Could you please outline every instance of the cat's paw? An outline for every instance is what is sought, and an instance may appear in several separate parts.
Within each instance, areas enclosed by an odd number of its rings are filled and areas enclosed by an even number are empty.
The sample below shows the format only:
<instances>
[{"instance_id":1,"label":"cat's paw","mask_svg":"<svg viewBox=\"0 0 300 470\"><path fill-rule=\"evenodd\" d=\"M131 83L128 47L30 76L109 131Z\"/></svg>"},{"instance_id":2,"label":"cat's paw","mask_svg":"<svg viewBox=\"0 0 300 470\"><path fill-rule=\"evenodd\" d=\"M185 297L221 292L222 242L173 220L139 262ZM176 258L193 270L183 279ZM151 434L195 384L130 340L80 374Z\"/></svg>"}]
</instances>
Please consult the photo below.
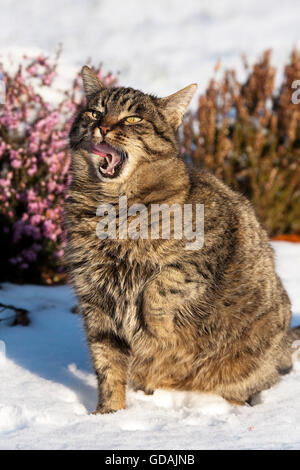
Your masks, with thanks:
<instances>
[{"instance_id":1,"label":"cat's paw","mask_svg":"<svg viewBox=\"0 0 300 470\"><path fill-rule=\"evenodd\" d=\"M125 408L123 407L122 407L114 409L104 406L99 406L101 407L97 407L95 411L91 413L92 415L103 414L109 414L114 413L123 409Z\"/></svg>"},{"instance_id":2,"label":"cat's paw","mask_svg":"<svg viewBox=\"0 0 300 470\"><path fill-rule=\"evenodd\" d=\"M141 391L143 391L145 395L152 395L154 394L154 390L149 388L145 388Z\"/></svg>"},{"instance_id":3,"label":"cat's paw","mask_svg":"<svg viewBox=\"0 0 300 470\"><path fill-rule=\"evenodd\" d=\"M145 395L152 395L154 392L154 390L143 385L138 384L134 382L132 382L131 385L131 387L135 392L140 391L144 392Z\"/></svg>"}]
</instances>

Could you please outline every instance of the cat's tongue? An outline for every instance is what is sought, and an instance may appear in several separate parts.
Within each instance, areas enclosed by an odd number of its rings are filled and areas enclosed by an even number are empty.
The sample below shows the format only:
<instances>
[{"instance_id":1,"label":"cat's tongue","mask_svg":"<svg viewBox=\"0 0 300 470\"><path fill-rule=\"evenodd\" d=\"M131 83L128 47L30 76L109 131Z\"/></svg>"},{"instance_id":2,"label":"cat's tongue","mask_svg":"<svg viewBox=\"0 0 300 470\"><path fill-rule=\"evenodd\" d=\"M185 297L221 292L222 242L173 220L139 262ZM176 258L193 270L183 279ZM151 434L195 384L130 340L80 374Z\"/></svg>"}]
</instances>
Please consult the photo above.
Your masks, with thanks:
<instances>
[{"instance_id":1,"label":"cat's tongue","mask_svg":"<svg viewBox=\"0 0 300 470\"><path fill-rule=\"evenodd\" d=\"M120 163L121 159L121 155L112 146L107 143L101 143L96 145L92 145L92 152L104 158L105 158L105 160L101 167L101 172L105 174L112 175L113 175L115 171L115 167Z\"/></svg>"}]
</instances>

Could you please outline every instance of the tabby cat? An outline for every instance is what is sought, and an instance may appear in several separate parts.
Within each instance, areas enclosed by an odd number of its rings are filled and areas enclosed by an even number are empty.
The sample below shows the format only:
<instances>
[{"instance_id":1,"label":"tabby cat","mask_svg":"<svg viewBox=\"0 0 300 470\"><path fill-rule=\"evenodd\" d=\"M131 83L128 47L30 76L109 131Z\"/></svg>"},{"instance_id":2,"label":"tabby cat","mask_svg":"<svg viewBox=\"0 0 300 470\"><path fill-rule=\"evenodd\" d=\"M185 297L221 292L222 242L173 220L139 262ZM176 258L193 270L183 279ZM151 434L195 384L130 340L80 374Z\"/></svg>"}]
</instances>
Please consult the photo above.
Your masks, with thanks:
<instances>
[{"instance_id":1,"label":"tabby cat","mask_svg":"<svg viewBox=\"0 0 300 470\"><path fill-rule=\"evenodd\" d=\"M92 71L85 65L82 75L87 104L75 118L70 134L72 182L66 208L66 222L68 235L67 256L71 280L79 300L94 368L97 376L99 397L95 413L110 413L126 407L126 385L149 394L158 388L195 391L218 394L233 404L245 404L259 392L275 384L280 374L291 370L291 341L299 332L290 330L290 301L274 268L274 257L265 230L261 227L249 202L240 194L234 192L209 173L187 167L181 158L177 140L177 131L185 111L197 87L193 84L166 98L158 98L130 88L106 88ZM128 206L139 203L149 207L153 204L204 205L204 242L201 249L187 251L184 239L138 239L120 237L100 239L96 232L99 217L95 214L99 204L111 204L118 212L119 196L127 196Z\"/></svg>"}]
</instances>

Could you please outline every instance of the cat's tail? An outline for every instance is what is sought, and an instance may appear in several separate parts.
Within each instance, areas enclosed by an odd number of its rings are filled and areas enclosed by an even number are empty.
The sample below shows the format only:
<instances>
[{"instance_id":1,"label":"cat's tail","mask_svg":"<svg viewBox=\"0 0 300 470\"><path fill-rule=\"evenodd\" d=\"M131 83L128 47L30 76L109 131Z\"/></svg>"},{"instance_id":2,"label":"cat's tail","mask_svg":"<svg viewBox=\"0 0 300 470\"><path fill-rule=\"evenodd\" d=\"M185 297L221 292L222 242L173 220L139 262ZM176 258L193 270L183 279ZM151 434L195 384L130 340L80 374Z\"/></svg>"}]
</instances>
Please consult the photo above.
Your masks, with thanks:
<instances>
[{"instance_id":1,"label":"cat's tail","mask_svg":"<svg viewBox=\"0 0 300 470\"><path fill-rule=\"evenodd\" d=\"M289 339L293 342L299 340L299 345L295 345L299 347L300 347L300 326L296 326L298 327L291 328L289 331Z\"/></svg>"},{"instance_id":2,"label":"cat's tail","mask_svg":"<svg viewBox=\"0 0 300 470\"><path fill-rule=\"evenodd\" d=\"M298 361L296 362L300 361L300 326L293 328L290 329L288 337L289 337L291 348L291 357L293 362Z\"/></svg>"},{"instance_id":3,"label":"cat's tail","mask_svg":"<svg viewBox=\"0 0 300 470\"><path fill-rule=\"evenodd\" d=\"M287 333L287 334L283 339L282 348L281 353L278 359L277 369L280 375L284 375L289 373L293 368L293 363L300 361L300 326L292 328L290 328Z\"/></svg>"},{"instance_id":4,"label":"cat's tail","mask_svg":"<svg viewBox=\"0 0 300 470\"><path fill-rule=\"evenodd\" d=\"M287 344L285 341L285 346L283 349L283 353L280 359L279 365L278 366L278 370L281 375L287 374L292 370L294 361L300 361L300 326L296 327L290 328L288 332L287 339Z\"/></svg>"}]
</instances>

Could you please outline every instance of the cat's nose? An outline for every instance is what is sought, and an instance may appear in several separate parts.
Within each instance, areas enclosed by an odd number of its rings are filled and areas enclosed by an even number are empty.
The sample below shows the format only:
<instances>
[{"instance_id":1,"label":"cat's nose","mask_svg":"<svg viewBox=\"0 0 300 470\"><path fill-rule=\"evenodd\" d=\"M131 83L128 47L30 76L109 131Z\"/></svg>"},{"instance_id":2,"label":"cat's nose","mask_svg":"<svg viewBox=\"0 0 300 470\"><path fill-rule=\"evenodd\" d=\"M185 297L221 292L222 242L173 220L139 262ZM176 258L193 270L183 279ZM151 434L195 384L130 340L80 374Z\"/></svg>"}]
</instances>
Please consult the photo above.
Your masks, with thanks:
<instances>
[{"instance_id":1,"label":"cat's nose","mask_svg":"<svg viewBox=\"0 0 300 470\"><path fill-rule=\"evenodd\" d=\"M110 129L109 127L101 126L99 126L100 131L103 137L104 136L108 133L108 132Z\"/></svg>"}]
</instances>

